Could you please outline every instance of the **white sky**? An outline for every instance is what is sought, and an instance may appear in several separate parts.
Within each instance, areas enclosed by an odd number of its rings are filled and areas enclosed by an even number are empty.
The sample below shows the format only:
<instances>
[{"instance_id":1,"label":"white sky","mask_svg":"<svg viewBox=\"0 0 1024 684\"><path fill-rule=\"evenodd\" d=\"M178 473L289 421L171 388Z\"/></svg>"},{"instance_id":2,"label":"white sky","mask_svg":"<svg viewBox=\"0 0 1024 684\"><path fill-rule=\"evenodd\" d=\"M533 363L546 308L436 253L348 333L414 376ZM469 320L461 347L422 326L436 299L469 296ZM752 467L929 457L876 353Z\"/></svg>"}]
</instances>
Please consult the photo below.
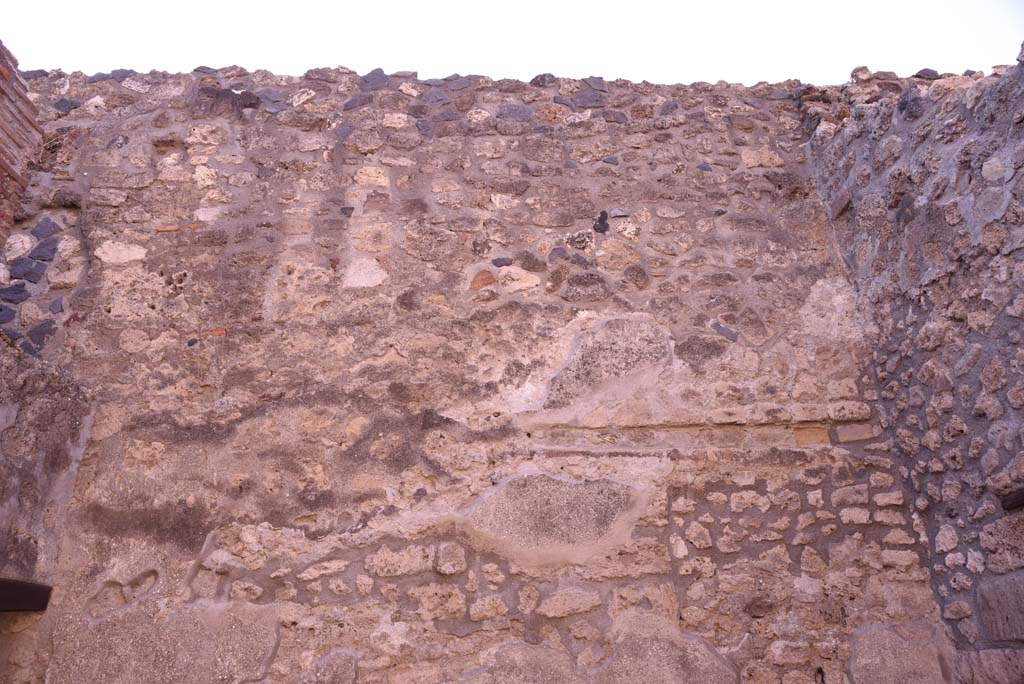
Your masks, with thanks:
<instances>
[{"instance_id":1,"label":"white sky","mask_svg":"<svg viewBox=\"0 0 1024 684\"><path fill-rule=\"evenodd\" d=\"M425 79L456 73L528 79L543 71L566 77L600 76L661 83L782 81L790 77L821 85L845 82L858 64L907 76L924 67L957 73L969 68L987 71L992 65L1013 63L1024 38L1024 0L661 0L543 0L419 0L313 2L306 0L50 0L38 3L8 0L0 17L0 37L27 70L42 68L91 73L116 69L189 71L200 64L215 67L237 64L252 70L264 68L280 74L300 74L309 68L342 65L363 73L379 66L386 71L415 70Z\"/></svg>"}]
</instances>

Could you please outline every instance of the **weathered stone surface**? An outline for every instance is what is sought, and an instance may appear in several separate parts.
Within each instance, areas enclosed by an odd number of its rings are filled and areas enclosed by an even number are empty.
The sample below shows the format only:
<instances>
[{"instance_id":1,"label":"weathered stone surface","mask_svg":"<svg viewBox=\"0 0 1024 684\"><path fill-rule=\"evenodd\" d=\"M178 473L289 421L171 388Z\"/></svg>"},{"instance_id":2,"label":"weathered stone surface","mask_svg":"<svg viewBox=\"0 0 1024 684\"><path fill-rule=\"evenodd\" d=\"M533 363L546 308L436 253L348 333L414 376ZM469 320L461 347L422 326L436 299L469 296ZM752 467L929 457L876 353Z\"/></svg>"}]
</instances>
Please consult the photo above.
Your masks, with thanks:
<instances>
[{"instance_id":1,"label":"weathered stone surface","mask_svg":"<svg viewBox=\"0 0 1024 684\"><path fill-rule=\"evenodd\" d=\"M542 76L531 85L508 79L315 69L299 78L231 67L93 79L54 71L28 84L48 141L3 232L0 443L3 558L59 587L46 617L0 621L0 661L15 682L66 680L80 656L79 679L100 681L435 682L479 681L836 683L953 681L946 634L986 676L1011 660L991 653L1000 614L991 580L1023 566L1013 507L1024 400L1019 323L1023 308L1019 114L1024 73L1018 66L983 74L904 79L859 68L844 85L668 85ZM37 281L12 279L30 253L49 266Z\"/></svg>"},{"instance_id":2,"label":"weathered stone surface","mask_svg":"<svg viewBox=\"0 0 1024 684\"><path fill-rule=\"evenodd\" d=\"M988 552L988 567L992 572L1003 574L1013 571L1024 566L1024 511L1016 511L984 527L981 533L980 542L983 549Z\"/></svg>"},{"instance_id":3,"label":"weathered stone surface","mask_svg":"<svg viewBox=\"0 0 1024 684\"><path fill-rule=\"evenodd\" d=\"M849 672L853 684L952 684L949 677L954 664L950 661L951 651L941 643L941 636L935 635L933 627L918 625L872 625L855 630L852 642L852 653Z\"/></svg>"},{"instance_id":4,"label":"weathered stone surface","mask_svg":"<svg viewBox=\"0 0 1024 684\"><path fill-rule=\"evenodd\" d=\"M978 603L980 618L989 638L993 641L1024 641L1024 576L1018 573L1010 576L987 578L978 585Z\"/></svg>"},{"instance_id":5,"label":"weathered stone surface","mask_svg":"<svg viewBox=\"0 0 1024 684\"><path fill-rule=\"evenodd\" d=\"M576 674L571 656L562 650L544 646L532 646L514 643L500 648L491 656L485 668L468 674L456 681L467 684L547 684L551 682L563 682L567 684L582 684L585 680Z\"/></svg>"},{"instance_id":6,"label":"weathered stone surface","mask_svg":"<svg viewBox=\"0 0 1024 684\"><path fill-rule=\"evenodd\" d=\"M957 673L959 684L1015 684L1024 680L1024 651L1008 649L985 649L977 651L963 651L958 654L957 667Z\"/></svg>"},{"instance_id":7,"label":"weathered stone surface","mask_svg":"<svg viewBox=\"0 0 1024 684\"><path fill-rule=\"evenodd\" d=\"M146 681L171 684L185 680L220 681L258 680L264 676L279 639L274 610L243 604L226 606L182 606L157 621L152 604L119 613L82 630L80 619L67 619L55 631L56 655L48 670L50 680L56 682L102 681L123 684Z\"/></svg>"},{"instance_id":8,"label":"weathered stone surface","mask_svg":"<svg viewBox=\"0 0 1024 684\"><path fill-rule=\"evenodd\" d=\"M630 684L648 682L652 684L667 684L690 681L711 684L738 684L740 678L731 665L708 644L697 636L680 634L670 620L638 612L630 612L617 619L610 636L612 653L608 665L597 674L595 681L605 684L619 683Z\"/></svg>"},{"instance_id":9,"label":"weathered stone surface","mask_svg":"<svg viewBox=\"0 0 1024 684\"><path fill-rule=\"evenodd\" d=\"M513 554L522 561L538 563L557 562L560 558L583 559L627 535L634 520L640 496L628 486L605 480L576 481L539 474L528 474L509 479L472 506L463 516L472 530L490 540L498 553Z\"/></svg>"},{"instance_id":10,"label":"weathered stone surface","mask_svg":"<svg viewBox=\"0 0 1024 684\"><path fill-rule=\"evenodd\" d=\"M544 406L548 408L563 408L579 396L595 391L601 384L611 381L619 381L646 368L665 363L670 357L669 339L665 331L648 321L624 319L613 319L602 324L593 330L582 333L577 337L572 354L565 366L552 380Z\"/></svg>"}]
</instances>

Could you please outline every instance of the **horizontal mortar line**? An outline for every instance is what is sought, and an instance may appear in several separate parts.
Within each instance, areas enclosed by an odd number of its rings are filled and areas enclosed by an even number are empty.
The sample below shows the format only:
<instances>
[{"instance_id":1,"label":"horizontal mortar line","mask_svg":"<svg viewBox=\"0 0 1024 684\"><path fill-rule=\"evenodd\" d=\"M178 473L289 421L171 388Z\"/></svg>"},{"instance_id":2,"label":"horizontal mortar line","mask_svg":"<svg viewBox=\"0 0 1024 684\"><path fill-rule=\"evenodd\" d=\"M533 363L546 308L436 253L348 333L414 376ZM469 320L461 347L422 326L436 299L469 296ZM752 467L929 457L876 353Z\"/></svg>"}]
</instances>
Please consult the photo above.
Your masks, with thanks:
<instances>
[{"instance_id":1,"label":"horizontal mortar line","mask_svg":"<svg viewBox=\"0 0 1024 684\"><path fill-rule=\"evenodd\" d=\"M678 423L665 423L616 426L588 426L553 423L549 424L535 423L521 425L523 430L560 430L582 432L619 431L624 432L646 430L665 431L688 430L715 428L746 429L760 429L777 428L788 429L817 427L822 428L835 427L841 425L869 425L872 421L817 421L794 421L775 423L751 423L731 422L709 423L705 422L693 423L684 422Z\"/></svg>"}]
</instances>

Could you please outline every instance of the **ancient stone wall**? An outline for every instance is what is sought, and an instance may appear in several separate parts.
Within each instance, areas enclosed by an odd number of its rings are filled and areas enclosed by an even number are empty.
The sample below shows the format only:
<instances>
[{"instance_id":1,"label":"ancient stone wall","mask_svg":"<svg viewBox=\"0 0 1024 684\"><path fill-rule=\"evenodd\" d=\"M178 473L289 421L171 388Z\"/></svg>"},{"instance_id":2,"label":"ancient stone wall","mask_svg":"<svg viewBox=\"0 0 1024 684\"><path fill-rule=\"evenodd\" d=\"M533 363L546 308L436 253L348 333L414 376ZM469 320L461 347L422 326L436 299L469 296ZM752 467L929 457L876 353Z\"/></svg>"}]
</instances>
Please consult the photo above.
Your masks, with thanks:
<instances>
[{"instance_id":1,"label":"ancient stone wall","mask_svg":"<svg viewBox=\"0 0 1024 684\"><path fill-rule=\"evenodd\" d=\"M873 451L895 455L912 487L914 515L927 531L934 589L961 650L963 681L984 681L981 670L999 673L991 681L1024 682L1024 651L1024 631L1024 445L1024 172L1024 66L998 68L994 73L901 82L863 69L854 72L853 83L840 91L806 90L804 96L806 121L815 126L811 148L820 190L833 216L837 239L872 327L873 373L879 388L879 419L887 437L870 446Z\"/></svg>"},{"instance_id":2,"label":"ancient stone wall","mask_svg":"<svg viewBox=\"0 0 1024 684\"><path fill-rule=\"evenodd\" d=\"M42 132L35 120L35 109L26 95L26 86L19 73L16 60L0 41L0 239L6 239L18 208L18 199L27 184L28 163L38 157L42 141Z\"/></svg>"},{"instance_id":3,"label":"ancient stone wall","mask_svg":"<svg viewBox=\"0 0 1024 684\"><path fill-rule=\"evenodd\" d=\"M31 73L28 83L49 140L3 253L11 271L0 295L8 312L1 353L29 367L66 372L69 419L62 428L76 482L51 530L53 551L32 562L57 587L49 612L0 620L0 681L366 683L508 682L778 684L954 684L960 650L996 644L952 632L950 607L934 582L935 503L922 510L907 456L888 445L896 424L875 369L880 333L863 322L879 310L842 234L863 204L856 183L828 186L838 160L863 143L845 141L854 89L807 90L798 83L670 86L540 75L531 82L316 69L300 77L202 67L190 74ZM984 649L963 680L1012 684L1010 650ZM963 540L964 574L975 549L990 569L996 551ZM26 439L39 428L0 432L0 442ZM921 79L886 85L895 96Z\"/></svg>"}]
</instances>

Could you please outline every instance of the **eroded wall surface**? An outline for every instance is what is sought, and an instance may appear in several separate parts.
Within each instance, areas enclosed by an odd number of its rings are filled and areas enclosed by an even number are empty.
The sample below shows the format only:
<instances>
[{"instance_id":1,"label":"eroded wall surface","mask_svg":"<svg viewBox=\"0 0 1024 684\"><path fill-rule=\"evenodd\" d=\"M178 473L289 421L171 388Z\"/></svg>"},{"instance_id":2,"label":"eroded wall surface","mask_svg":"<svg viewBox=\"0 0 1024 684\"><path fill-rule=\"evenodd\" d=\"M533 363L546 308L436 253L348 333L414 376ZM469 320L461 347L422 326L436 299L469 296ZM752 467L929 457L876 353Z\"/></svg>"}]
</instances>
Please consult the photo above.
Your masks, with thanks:
<instances>
[{"instance_id":1,"label":"eroded wall surface","mask_svg":"<svg viewBox=\"0 0 1024 684\"><path fill-rule=\"evenodd\" d=\"M21 79L17 61L0 41L0 235L6 240L18 209L20 196L26 186L29 163L38 157L42 143L42 130L36 122L36 111L27 95L25 82Z\"/></svg>"},{"instance_id":2,"label":"eroded wall surface","mask_svg":"<svg viewBox=\"0 0 1024 684\"><path fill-rule=\"evenodd\" d=\"M992 75L946 78L899 89L865 70L854 73L854 82L840 92L806 91L807 120L817 123L811 146L823 198L835 217L836 237L858 288L863 310L872 317L877 341L871 370L879 385L879 420L888 437L871 448L894 456L901 463L913 491L912 508L927 528L934 589L962 653L960 671L963 681L1024 681L1024 575L1024 389L1024 173L1024 66L998 68Z\"/></svg>"},{"instance_id":3,"label":"eroded wall surface","mask_svg":"<svg viewBox=\"0 0 1024 684\"><path fill-rule=\"evenodd\" d=\"M786 684L952 683L965 640L943 620L933 591L932 518L919 507L905 456L884 445L893 415L877 411L876 332L870 321L815 183L825 161L806 159L809 93L797 84L664 86L538 76L532 83L457 76L441 80L321 68L296 79L233 67L182 74L26 74L49 140L4 253L13 274L0 295L13 311L4 352L24 363L66 372L83 399L76 484L53 536L56 551L35 569L55 579L55 596L46 614L0 618L0 678L14 682L675 682Z\"/></svg>"}]
</instances>

